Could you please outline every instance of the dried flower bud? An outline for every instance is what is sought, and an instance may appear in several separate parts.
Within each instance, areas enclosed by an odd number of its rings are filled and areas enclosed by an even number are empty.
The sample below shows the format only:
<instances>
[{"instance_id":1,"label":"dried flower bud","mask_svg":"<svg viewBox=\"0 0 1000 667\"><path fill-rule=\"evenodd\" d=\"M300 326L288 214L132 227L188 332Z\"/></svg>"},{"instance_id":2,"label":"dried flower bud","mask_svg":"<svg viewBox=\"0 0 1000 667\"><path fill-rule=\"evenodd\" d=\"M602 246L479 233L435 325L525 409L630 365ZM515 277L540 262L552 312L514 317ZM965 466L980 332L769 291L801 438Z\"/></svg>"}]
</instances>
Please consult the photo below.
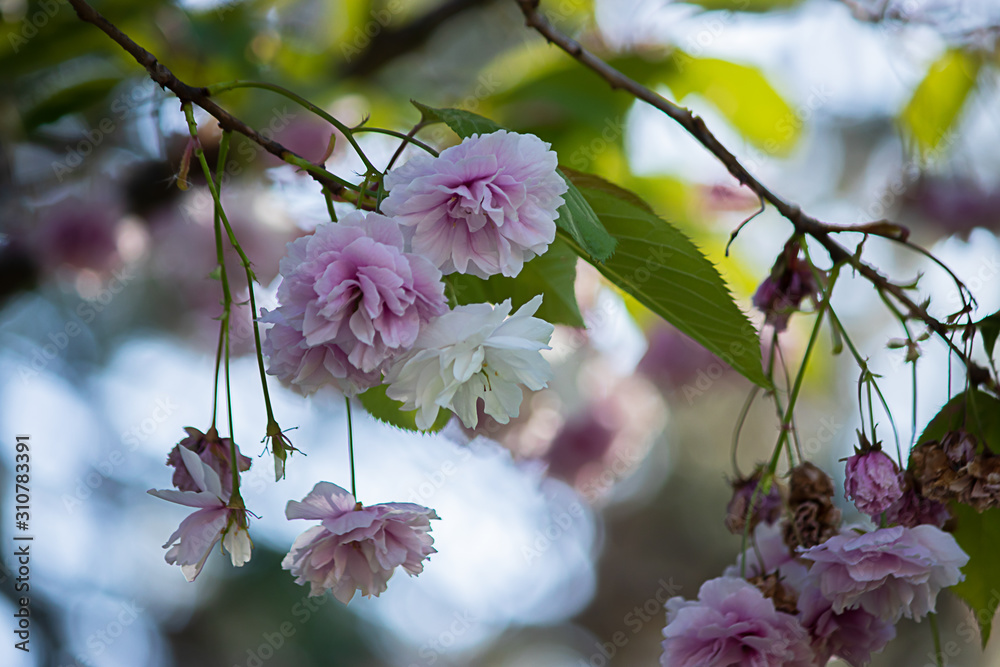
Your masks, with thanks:
<instances>
[{"instance_id":1,"label":"dried flower bud","mask_svg":"<svg viewBox=\"0 0 1000 667\"><path fill-rule=\"evenodd\" d=\"M904 484L904 491L902 496L885 511L885 519L888 525L898 524L909 528L924 524L932 525L943 529L952 517L947 505L939 501L924 497L918 490L916 481L911 471L906 471L903 476Z\"/></svg>"},{"instance_id":2,"label":"dried flower bud","mask_svg":"<svg viewBox=\"0 0 1000 667\"><path fill-rule=\"evenodd\" d=\"M911 452L910 466L915 482L923 496L943 502L954 500L971 506L979 511L1000 506L1000 458L985 448L977 454L978 444L975 436L960 430L947 433L940 441L930 441L919 446Z\"/></svg>"},{"instance_id":3,"label":"dried flower bud","mask_svg":"<svg viewBox=\"0 0 1000 667\"><path fill-rule=\"evenodd\" d=\"M811 463L805 461L791 470L790 477L789 507L791 512L791 518L785 526L784 541L793 553L798 546L806 548L818 545L838 532L841 521L841 512L833 505L834 486L830 476Z\"/></svg>"},{"instance_id":4,"label":"dried flower bud","mask_svg":"<svg viewBox=\"0 0 1000 667\"><path fill-rule=\"evenodd\" d=\"M772 268L770 275L762 282L753 298L753 305L765 315L765 321L779 331L785 330L791 313L798 311L803 300L808 297L815 302L818 298L819 288L811 266L807 260L799 257L800 247L797 241L791 239L785 246Z\"/></svg>"},{"instance_id":5,"label":"dried flower bud","mask_svg":"<svg viewBox=\"0 0 1000 667\"><path fill-rule=\"evenodd\" d=\"M960 430L950 432L943 437L941 441L941 447L949 461L956 466L964 466L970 463L976 457L977 443L975 436L965 431Z\"/></svg>"},{"instance_id":6,"label":"dried flower bud","mask_svg":"<svg viewBox=\"0 0 1000 667\"><path fill-rule=\"evenodd\" d=\"M794 588L783 583L777 572L759 575L749 578L748 582L754 585L761 591L765 598L771 599L777 611L793 615L798 613L797 605L798 595Z\"/></svg>"},{"instance_id":7,"label":"dried flower bud","mask_svg":"<svg viewBox=\"0 0 1000 667\"><path fill-rule=\"evenodd\" d=\"M793 507L791 520L785 525L784 540L792 553L799 547L808 548L819 545L838 533L842 517L841 511L834 506L828 498L826 501L814 500L806 501Z\"/></svg>"},{"instance_id":8,"label":"dried flower bud","mask_svg":"<svg viewBox=\"0 0 1000 667\"><path fill-rule=\"evenodd\" d=\"M763 471L761 466L749 478L732 480L733 495L728 505L725 523L728 530L734 534L742 534L746 528L748 514L750 521L749 530L753 531L760 522L770 524L775 522L780 518L783 504L781 490L776 481L772 479L768 489L760 488ZM749 513L751 502L753 502L753 510Z\"/></svg>"},{"instance_id":9,"label":"dried flower bud","mask_svg":"<svg viewBox=\"0 0 1000 667\"><path fill-rule=\"evenodd\" d=\"M797 504L808 500L830 498L834 495L834 485L829 475L810 462L804 462L790 470L790 493L789 500L791 504Z\"/></svg>"}]
</instances>

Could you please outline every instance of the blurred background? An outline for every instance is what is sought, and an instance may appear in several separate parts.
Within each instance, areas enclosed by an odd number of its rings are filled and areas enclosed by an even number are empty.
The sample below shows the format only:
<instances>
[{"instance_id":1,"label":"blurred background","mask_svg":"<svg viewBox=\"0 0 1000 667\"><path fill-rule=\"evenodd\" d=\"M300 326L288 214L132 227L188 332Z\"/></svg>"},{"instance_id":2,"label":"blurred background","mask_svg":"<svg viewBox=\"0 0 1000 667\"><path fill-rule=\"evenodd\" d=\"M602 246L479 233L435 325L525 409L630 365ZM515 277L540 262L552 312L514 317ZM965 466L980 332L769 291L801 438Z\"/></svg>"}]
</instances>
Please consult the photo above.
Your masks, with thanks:
<instances>
[{"instance_id":1,"label":"blurred background","mask_svg":"<svg viewBox=\"0 0 1000 667\"><path fill-rule=\"evenodd\" d=\"M259 458L266 419L257 381L248 307L236 309L233 372L236 441L255 461L244 482L255 547L251 563L239 570L215 553L194 585L164 561L161 545L187 512L145 493L171 484L164 457L188 427L208 428L220 294L208 275L214 264L211 198L194 168L187 192L175 182L187 136L179 106L109 39L58 0L0 0L0 490L0 617L11 623L14 435L32 435L31 653L16 651L6 629L0 651L3 666L526 666L658 665L664 602L672 594L695 598L700 584L734 561L741 541L724 529L733 430L750 383L580 265L575 284L588 329L557 328L549 358L558 375L550 388L526 397L521 418L506 427L486 422L473 434L451 423L441 434L420 437L356 418L358 496L365 502L417 502L437 509L435 554L417 579L397 573L383 597L342 605L328 596L311 599L278 564L302 526L284 520L284 506L322 479L348 486L344 403L333 391L305 399L272 384L276 416L302 453L289 460L287 480L274 484L269 458ZM696 111L762 182L825 221L850 224L891 217L954 269L979 299L976 320L1000 309L1000 96L997 64L998 0L706 0L699 4L651 0L543 0L542 9L554 23L637 79ZM97 8L189 84L202 85L242 78L280 82L352 125L361 121L406 132L419 118L407 100L472 110L552 143L563 165L600 174L643 195L662 216L682 227L717 264L741 305L763 327L749 301L792 230L770 210L752 221L724 258L728 234L758 206L703 149L661 114L616 93L529 30L513 0L145 0L94 0ZM286 243L328 218L315 182L235 136L222 199L265 288L258 305L273 306L278 264ZM904 350L885 348L901 332L868 284L843 275L832 304L882 382L903 450L962 381L938 340L923 342L915 390ZM823 332L795 418L799 440L809 456L843 482L842 462L856 442L858 367ZM322 159L332 133L326 124L271 92L240 90L219 100L233 113L311 160ZM899 283L916 279L938 318L959 309L959 295L941 270L915 253L872 238L864 255ZM996 639L983 655L961 602L942 596L940 627L949 665L1000 665ZM744 473L770 452L778 433L773 403L757 400L742 431L737 462ZM902 622L899 637L873 664L932 665L929 625ZM779 342L792 373L799 363L814 318L796 314ZM385 165L398 140L369 134L360 139L377 164ZM354 181L359 164L339 141L327 168ZM419 136L443 148L457 139L440 125ZM219 135L214 123L199 115L210 162ZM878 414L882 439L895 451L887 417ZM849 521L861 518L838 497Z\"/></svg>"}]
</instances>

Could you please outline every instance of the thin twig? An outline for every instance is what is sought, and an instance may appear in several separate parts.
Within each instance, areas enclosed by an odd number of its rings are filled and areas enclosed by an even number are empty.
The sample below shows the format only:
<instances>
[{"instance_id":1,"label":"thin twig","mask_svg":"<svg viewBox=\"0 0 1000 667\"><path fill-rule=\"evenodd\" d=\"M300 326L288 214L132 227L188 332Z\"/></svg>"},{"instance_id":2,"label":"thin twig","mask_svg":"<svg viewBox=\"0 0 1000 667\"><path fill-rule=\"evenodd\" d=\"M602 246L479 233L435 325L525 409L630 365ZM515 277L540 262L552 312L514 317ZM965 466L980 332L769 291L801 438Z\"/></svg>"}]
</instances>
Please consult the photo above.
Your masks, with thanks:
<instances>
[{"instance_id":1,"label":"thin twig","mask_svg":"<svg viewBox=\"0 0 1000 667\"><path fill-rule=\"evenodd\" d=\"M926 312L925 308L912 300L901 287L892 283L876 269L848 251L829 235L829 226L806 214L795 204L784 200L756 179L712 133L701 118L663 97L614 68L555 27L538 10L540 0L516 0L525 18L526 24L569 55L604 79L614 89L620 89L661 111L679 124L721 162L738 182L748 187L792 223L798 233L810 235L825 248L834 264L844 263L874 285L893 296L906 310L911 318L922 320L929 329L942 338L966 367L971 384L993 384L989 371L975 363L949 337L949 327Z\"/></svg>"},{"instance_id":2,"label":"thin twig","mask_svg":"<svg viewBox=\"0 0 1000 667\"><path fill-rule=\"evenodd\" d=\"M243 135L283 161L290 157L306 162L305 158L295 153L272 139L268 139L242 121L225 110L212 100L208 89L203 87L195 87L181 81L151 53L131 39L84 0L67 0L81 20L94 25L105 33L118 44L146 69L151 79L160 86L173 92L181 102L190 102L201 108L215 118L223 130L233 131ZM308 171L310 176L329 189L332 194L339 196L345 191L344 185L336 180L316 171Z\"/></svg>"}]
</instances>

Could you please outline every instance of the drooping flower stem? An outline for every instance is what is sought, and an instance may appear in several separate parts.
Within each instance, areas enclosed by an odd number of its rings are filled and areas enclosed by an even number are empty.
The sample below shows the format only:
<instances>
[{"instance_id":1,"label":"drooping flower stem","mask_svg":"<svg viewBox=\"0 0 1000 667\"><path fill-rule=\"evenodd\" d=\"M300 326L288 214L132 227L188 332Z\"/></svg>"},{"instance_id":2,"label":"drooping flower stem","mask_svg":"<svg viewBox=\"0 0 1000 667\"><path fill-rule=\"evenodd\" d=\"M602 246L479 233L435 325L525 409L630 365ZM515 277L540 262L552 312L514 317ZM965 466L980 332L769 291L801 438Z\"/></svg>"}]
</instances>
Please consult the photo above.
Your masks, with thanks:
<instances>
[{"instance_id":1,"label":"drooping flower stem","mask_svg":"<svg viewBox=\"0 0 1000 667\"><path fill-rule=\"evenodd\" d=\"M378 172L354 138L352 129L318 106L310 102L303 97L281 86L274 84L249 80L235 80L209 86L208 89L211 95L216 95L223 92L240 88L253 88L267 90L278 94L298 104L332 125L345 136L360 158L368 171ZM350 185L353 189L358 186Z\"/></svg>"},{"instance_id":2,"label":"drooping flower stem","mask_svg":"<svg viewBox=\"0 0 1000 667\"><path fill-rule=\"evenodd\" d=\"M240 256L245 259L245 255L235 242L235 238L230 227L223 208L217 183L221 184L229 144L230 132L224 132L220 141L219 158L217 166L217 173L214 178L198 139L197 128L192 106L185 103L184 111L192 139L196 142L195 154L201 166L213 198L214 206L214 223L217 257L220 278L223 288L223 313L221 319L220 347L224 344L225 388L230 437L231 461L238 461L232 411L230 364L230 333L229 328L231 312L232 296L225 264L221 226L225 225L229 237ZM232 494L229 501L234 506L242 506L243 502L239 490L239 468L235 463L232 467ZM253 292L248 260L244 265L248 273L248 284L252 298ZM216 374L218 376L218 356ZM213 409L213 427L215 418ZM270 411L269 402L266 402Z\"/></svg>"},{"instance_id":3,"label":"drooping flower stem","mask_svg":"<svg viewBox=\"0 0 1000 667\"><path fill-rule=\"evenodd\" d=\"M213 399L211 425L210 429L216 429L219 382L222 355L224 350L224 344L226 328L226 320L220 320L219 336L216 355L215 364L213 388ZM217 242L221 242L221 234L217 240Z\"/></svg>"},{"instance_id":4,"label":"drooping flower stem","mask_svg":"<svg viewBox=\"0 0 1000 667\"><path fill-rule=\"evenodd\" d=\"M828 310L832 324L839 332L842 339L846 344L859 367L879 399L888 417L896 442L898 461L903 468L903 459L896 424L886 401L873 375L868 369L867 361L863 358L851 339L834 310L831 306ZM861 427L865 429L863 411L861 415ZM859 384L859 409L863 409L860 403L860 392L861 384Z\"/></svg>"},{"instance_id":5,"label":"drooping flower stem","mask_svg":"<svg viewBox=\"0 0 1000 667\"><path fill-rule=\"evenodd\" d=\"M200 145L195 150L203 171L215 205L215 219L217 252L224 292L225 307L224 312L226 331L227 393L229 389L228 382L228 367L229 353L228 324L232 299L225 267L221 239L220 221L225 228L230 244L237 253L245 272L248 290L256 354L267 418L265 439L270 439L276 459L276 478L280 479L283 473L286 448L292 448L286 443L280 427L274 417L267 384L255 299L254 284L256 278L252 270L250 261L240 245L222 206L220 188L224 176L225 160L231 136L231 132L225 131L222 136L216 175L212 174ZM192 137L197 139L197 125L190 105L184 105L185 112Z\"/></svg>"},{"instance_id":6,"label":"drooping flower stem","mask_svg":"<svg viewBox=\"0 0 1000 667\"><path fill-rule=\"evenodd\" d=\"M936 613L930 613L928 616L929 626L931 631L934 647L935 664L939 667L944 667L941 645Z\"/></svg>"},{"instance_id":7,"label":"drooping flower stem","mask_svg":"<svg viewBox=\"0 0 1000 667\"><path fill-rule=\"evenodd\" d=\"M334 208L333 201L333 196L327 188L323 188L323 192L328 212L330 216L332 222L339 222Z\"/></svg>"},{"instance_id":8,"label":"drooping flower stem","mask_svg":"<svg viewBox=\"0 0 1000 667\"><path fill-rule=\"evenodd\" d=\"M750 514L757 501L757 495L762 492L762 488L770 483L776 473L782 449L787 440L788 434L788 428L802 385L806 369L822 326L825 313L830 310L830 301L833 289L839 275L840 265L836 264L832 269L824 293L824 297L816 310L816 320L789 396L788 403L782 420L780 432L766 471L751 498L749 505L747 525L749 525ZM741 549L746 552L749 535L748 531L744 530ZM745 562L741 567L741 576L745 576Z\"/></svg>"},{"instance_id":9,"label":"drooping flower stem","mask_svg":"<svg viewBox=\"0 0 1000 667\"><path fill-rule=\"evenodd\" d=\"M394 153L387 164L386 171L391 170L395 163L402 154L408 143L412 142L415 134L428 124L421 121L414 125L414 126L407 134L400 145Z\"/></svg>"},{"instance_id":10,"label":"drooping flower stem","mask_svg":"<svg viewBox=\"0 0 1000 667\"><path fill-rule=\"evenodd\" d=\"M345 396L346 414L348 430L348 442L351 488L352 495L357 501L355 466L353 440L353 434L352 415L350 397Z\"/></svg>"},{"instance_id":11,"label":"drooping flower stem","mask_svg":"<svg viewBox=\"0 0 1000 667\"><path fill-rule=\"evenodd\" d=\"M753 403L757 396L760 389L759 385L754 385L749 393L739 414L734 430L731 448L731 461L734 473L738 479L742 476L738 461L738 453L739 437Z\"/></svg>"},{"instance_id":12,"label":"drooping flower stem","mask_svg":"<svg viewBox=\"0 0 1000 667\"><path fill-rule=\"evenodd\" d=\"M367 132L382 134L398 138L409 144L415 145L435 157L439 157L439 152L427 144L419 140L415 139L412 135L414 131L406 134L398 131L384 128L371 127L365 126L359 126L352 129L352 133ZM416 129L418 132L424 125L420 125ZM390 161L389 166L386 171L390 168L394 161Z\"/></svg>"},{"instance_id":13,"label":"drooping flower stem","mask_svg":"<svg viewBox=\"0 0 1000 667\"><path fill-rule=\"evenodd\" d=\"M232 482L232 491L229 506L234 507L244 507L239 488L239 470L235 462L238 461L232 409L230 369L230 335L227 327L225 342L225 379L227 410L230 436L230 446L231 460L235 463L231 466Z\"/></svg>"},{"instance_id":14,"label":"drooping flower stem","mask_svg":"<svg viewBox=\"0 0 1000 667\"><path fill-rule=\"evenodd\" d=\"M211 427L216 428L218 396L218 388L220 369L223 353L228 359L228 335L229 321L232 299L224 258L224 252L222 241L220 218L221 206L218 199L213 195L214 215L214 231L216 250L218 276L222 285L223 297L222 301L223 311L220 317L220 332L215 365L212 420ZM212 181L211 174L198 138L197 127L191 104L185 103L183 108L186 118L191 139L194 144L194 152L208 180ZM220 144L220 164L224 163L228 142L224 145Z\"/></svg>"}]
</instances>

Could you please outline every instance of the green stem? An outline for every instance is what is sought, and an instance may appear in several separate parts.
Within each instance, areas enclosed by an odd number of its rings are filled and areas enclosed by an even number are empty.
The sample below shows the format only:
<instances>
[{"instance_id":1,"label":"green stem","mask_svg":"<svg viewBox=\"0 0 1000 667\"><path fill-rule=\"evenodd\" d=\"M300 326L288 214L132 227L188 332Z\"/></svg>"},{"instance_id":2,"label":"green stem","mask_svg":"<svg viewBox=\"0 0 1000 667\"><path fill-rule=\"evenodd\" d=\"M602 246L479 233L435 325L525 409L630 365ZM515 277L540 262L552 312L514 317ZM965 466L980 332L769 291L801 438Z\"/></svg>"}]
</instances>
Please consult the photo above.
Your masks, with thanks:
<instances>
[{"instance_id":1,"label":"green stem","mask_svg":"<svg viewBox=\"0 0 1000 667\"><path fill-rule=\"evenodd\" d=\"M345 396L346 413L348 429L348 441L350 468L351 486L351 493L357 503L355 465L354 454L352 416L350 398Z\"/></svg>"},{"instance_id":2,"label":"green stem","mask_svg":"<svg viewBox=\"0 0 1000 667\"><path fill-rule=\"evenodd\" d=\"M831 272L824 299L817 309L816 313L817 317L803 356L802 363L796 375L782 423L782 427L769 468L772 476L775 472L781 447L787 439L788 429L802 386L806 370L818 337L824 316L829 309L830 300L835 283L839 274L839 264Z\"/></svg>"},{"instance_id":3,"label":"green stem","mask_svg":"<svg viewBox=\"0 0 1000 667\"><path fill-rule=\"evenodd\" d=\"M232 298L225 264L220 221L220 204L217 198L213 198L214 207L213 216L217 263L223 292L223 311L220 317L220 333L215 366L215 393L213 399L213 405L212 428L216 426L218 395L218 384L220 368L223 352L228 356L228 333ZM203 168L207 179L210 183L212 178L202 149L198 140L197 124L194 118L193 109L189 103L185 103L183 107L191 139L196 143L195 154ZM220 157L224 157L220 149Z\"/></svg>"},{"instance_id":4,"label":"green stem","mask_svg":"<svg viewBox=\"0 0 1000 667\"><path fill-rule=\"evenodd\" d=\"M733 467L734 473L738 478L743 478L738 463L738 447L740 434L753 403L760 390L760 385L754 385L749 393L739 414L736 426L734 430L731 448L731 462Z\"/></svg>"},{"instance_id":5,"label":"green stem","mask_svg":"<svg viewBox=\"0 0 1000 667\"><path fill-rule=\"evenodd\" d=\"M944 667L943 656L941 646L940 635L937 622L937 613L929 613L928 618L934 645L935 659L935 664L939 667Z\"/></svg>"},{"instance_id":6,"label":"green stem","mask_svg":"<svg viewBox=\"0 0 1000 667\"><path fill-rule=\"evenodd\" d=\"M239 488L239 462L234 429L234 422L232 412L230 363L230 341L229 328L232 300L225 264L220 222L224 223L231 238L233 237L221 203L219 191L201 145L197 143L195 152L213 197L214 207L214 222L217 258L223 290L224 304L222 331L220 335L224 340L225 385L230 438L232 485L232 491L229 501L231 506L244 507ZM218 178L221 183L229 141L229 133L225 132L220 143L219 161L217 167ZM192 140L198 142L197 126L191 105L186 102L184 110ZM242 251L238 250L243 258Z\"/></svg>"},{"instance_id":7,"label":"green stem","mask_svg":"<svg viewBox=\"0 0 1000 667\"><path fill-rule=\"evenodd\" d=\"M284 161L300 168L308 172L317 174L334 181L340 185L355 192L359 192L358 197L353 203L359 205L363 197L359 186L337 176L322 167L290 153L286 153L281 156ZM349 201L345 197L345 201Z\"/></svg>"},{"instance_id":8,"label":"green stem","mask_svg":"<svg viewBox=\"0 0 1000 667\"><path fill-rule=\"evenodd\" d=\"M215 362L213 389L213 401L211 425L211 429L216 429L220 370L223 351L225 329L225 320L221 320L219 338ZM217 250L221 245L221 230L216 230L219 232L216 239L217 245Z\"/></svg>"},{"instance_id":9,"label":"green stem","mask_svg":"<svg viewBox=\"0 0 1000 667\"><path fill-rule=\"evenodd\" d=\"M426 151L435 157L439 157L439 152L430 146L416 139L411 135L389 129L361 126L363 127L357 127L352 130L354 133L363 132L369 132L382 134L399 138ZM417 131L424 126L422 125L417 125ZM390 162L390 167L387 167L386 172L391 168L392 161Z\"/></svg>"},{"instance_id":10,"label":"green stem","mask_svg":"<svg viewBox=\"0 0 1000 667\"><path fill-rule=\"evenodd\" d=\"M368 171L381 173L369 160L364 152L354 138L352 129L321 108L294 92L275 84L246 80L235 80L230 82L220 83L208 87L209 94L214 95L240 88L253 88L267 90L283 96L295 102L326 121L332 125L344 135L360 157Z\"/></svg>"},{"instance_id":11,"label":"green stem","mask_svg":"<svg viewBox=\"0 0 1000 667\"><path fill-rule=\"evenodd\" d=\"M339 222L335 211L333 199L332 195L326 187L323 190L324 197L329 214L332 222Z\"/></svg>"},{"instance_id":12,"label":"green stem","mask_svg":"<svg viewBox=\"0 0 1000 667\"><path fill-rule=\"evenodd\" d=\"M851 353L862 372L862 377L867 377L887 414L895 438L900 465L902 466L901 446L898 435L898 430L891 412L880 388L870 371L866 361L860 354L836 313L831 307L829 311L832 324L836 326ZM861 403L861 382L859 382L859 409L861 409L861 422L862 430L865 428L863 410ZM872 438L874 442L874 433Z\"/></svg>"}]
</instances>

